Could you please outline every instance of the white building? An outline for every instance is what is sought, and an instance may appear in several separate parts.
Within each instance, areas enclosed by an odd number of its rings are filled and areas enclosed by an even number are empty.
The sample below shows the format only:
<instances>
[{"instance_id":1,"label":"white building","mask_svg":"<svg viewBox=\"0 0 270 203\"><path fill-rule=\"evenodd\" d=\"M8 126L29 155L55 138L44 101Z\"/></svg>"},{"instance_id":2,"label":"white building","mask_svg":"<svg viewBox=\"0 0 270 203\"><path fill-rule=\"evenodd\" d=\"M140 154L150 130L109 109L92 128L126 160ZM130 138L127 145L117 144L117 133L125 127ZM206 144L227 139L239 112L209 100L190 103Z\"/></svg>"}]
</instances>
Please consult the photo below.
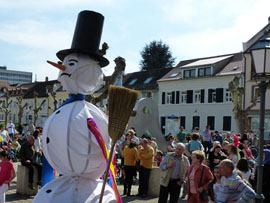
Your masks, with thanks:
<instances>
[{"instance_id":1,"label":"white building","mask_svg":"<svg viewBox=\"0 0 270 203\"><path fill-rule=\"evenodd\" d=\"M242 53L237 53L235 54L231 54L219 56L203 58L181 61L177 66L158 81L159 87L159 107L160 119L163 133L167 134L169 131L165 130L171 122L167 122L172 120L177 123L171 131L177 132L179 126L184 126L187 132L191 132L194 127L199 127L202 132L207 124L211 125L211 130L226 131L236 132L237 131L232 110L233 108L233 104L230 93L228 89L228 83L237 75L242 78L243 74L242 65Z\"/></svg>"},{"instance_id":2,"label":"white building","mask_svg":"<svg viewBox=\"0 0 270 203\"><path fill-rule=\"evenodd\" d=\"M256 91L259 91L259 88L252 73L255 69L253 60L252 59L250 51L253 47L265 34L268 30L268 38L270 35L269 31L270 29L270 17L268 20L268 24L259 31L246 42L244 43L243 44L244 61L245 77L245 100L244 105L246 109L251 103L255 97ZM260 106L260 97L259 99L258 97L256 106L255 106L248 112L248 116L250 128L252 130L256 133L258 134L259 132L259 128ZM264 132L265 140L270 140L270 87L266 90L265 113L265 130Z\"/></svg>"}]
</instances>

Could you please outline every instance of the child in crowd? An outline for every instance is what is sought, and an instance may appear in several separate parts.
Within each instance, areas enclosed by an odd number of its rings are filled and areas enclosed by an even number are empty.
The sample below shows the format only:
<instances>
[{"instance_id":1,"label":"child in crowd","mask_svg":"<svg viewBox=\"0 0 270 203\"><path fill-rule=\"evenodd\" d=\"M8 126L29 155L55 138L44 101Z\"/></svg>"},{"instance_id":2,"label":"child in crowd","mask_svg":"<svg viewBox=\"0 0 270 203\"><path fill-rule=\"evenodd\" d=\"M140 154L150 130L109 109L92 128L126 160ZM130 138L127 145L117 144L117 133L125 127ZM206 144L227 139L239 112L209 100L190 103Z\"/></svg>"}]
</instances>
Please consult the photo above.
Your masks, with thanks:
<instances>
[{"instance_id":1,"label":"child in crowd","mask_svg":"<svg viewBox=\"0 0 270 203\"><path fill-rule=\"evenodd\" d=\"M240 158L239 151L238 153L238 148L232 144L230 145L229 145L228 149L229 157L228 157L234 164L236 166Z\"/></svg>"},{"instance_id":2,"label":"child in crowd","mask_svg":"<svg viewBox=\"0 0 270 203\"><path fill-rule=\"evenodd\" d=\"M209 187L209 195L211 199L211 202L215 202L216 196L216 195L218 192L220 188L221 178L222 177L219 170L219 165L217 165L214 169L213 171L214 179L210 184Z\"/></svg>"},{"instance_id":3,"label":"child in crowd","mask_svg":"<svg viewBox=\"0 0 270 203\"><path fill-rule=\"evenodd\" d=\"M13 164L10 160L8 153L6 151L2 151L1 153L0 151L0 160L1 158L2 162L0 162L0 169L1 167L0 174L0 203L4 203L5 201L5 192L9 189L11 182L16 176L16 175Z\"/></svg>"},{"instance_id":4,"label":"child in crowd","mask_svg":"<svg viewBox=\"0 0 270 203\"><path fill-rule=\"evenodd\" d=\"M157 154L156 152L154 163L156 163L156 167L157 165L159 168L161 161L162 163L163 152L159 150L157 150Z\"/></svg>"},{"instance_id":5,"label":"child in crowd","mask_svg":"<svg viewBox=\"0 0 270 203\"><path fill-rule=\"evenodd\" d=\"M197 150L204 151L204 150L203 146L199 140L200 137L199 134L195 133L193 133L191 137L191 142L190 140L187 146L187 150L186 148L185 154L187 154L187 156L191 157L192 152Z\"/></svg>"},{"instance_id":6,"label":"child in crowd","mask_svg":"<svg viewBox=\"0 0 270 203\"><path fill-rule=\"evenodd\" d=\"M255 159L252 154L251 148L249 146L249 142L248 140L244 140L243 145L244 148L243 151L245 155L245 159L248 160L249 164L253 166L254 166L255 162Z\"/></svg>"}]
</instances>

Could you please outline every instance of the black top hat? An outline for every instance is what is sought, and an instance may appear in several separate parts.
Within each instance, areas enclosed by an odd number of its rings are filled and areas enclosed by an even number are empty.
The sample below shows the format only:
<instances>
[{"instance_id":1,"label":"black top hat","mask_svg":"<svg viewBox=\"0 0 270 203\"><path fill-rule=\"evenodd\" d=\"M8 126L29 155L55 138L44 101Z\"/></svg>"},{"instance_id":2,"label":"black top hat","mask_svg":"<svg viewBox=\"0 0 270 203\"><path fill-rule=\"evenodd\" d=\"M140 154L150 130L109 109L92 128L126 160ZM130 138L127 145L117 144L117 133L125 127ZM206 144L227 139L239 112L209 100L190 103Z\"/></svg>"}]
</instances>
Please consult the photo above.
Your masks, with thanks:
<instances>
[{"instance_id":1,"label":"black top hat","mask_svg":"<svg viewBox=\"0 0 270 203\"><path fill-rule=\"evenodd\" d=\"M81 11L78 16L77 21L76 27L74 32L72 44L70 49L68 49L62 50L56 53L57 57L62 61L68 54L75 53L79 53L86 54L98 61L101 67L107 66L109 63L109 61L98 53L100 42L102 31L104 19L104 16L99 13L91 11Z\"/></svg>"}]
</instances>

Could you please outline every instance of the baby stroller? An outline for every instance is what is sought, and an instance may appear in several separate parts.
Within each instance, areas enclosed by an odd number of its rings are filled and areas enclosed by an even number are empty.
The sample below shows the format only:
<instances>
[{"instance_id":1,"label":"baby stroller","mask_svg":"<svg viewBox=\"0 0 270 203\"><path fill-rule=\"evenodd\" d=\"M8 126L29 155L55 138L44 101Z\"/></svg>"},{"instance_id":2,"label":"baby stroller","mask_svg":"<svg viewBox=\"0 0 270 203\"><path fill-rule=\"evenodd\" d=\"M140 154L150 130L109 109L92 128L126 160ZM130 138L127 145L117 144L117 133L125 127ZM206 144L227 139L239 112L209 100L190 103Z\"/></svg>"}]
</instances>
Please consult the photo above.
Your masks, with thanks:
<instances>
[{"instance_id":1,"label":"baby stroller","mask_svg":"<svg viewBox=\"0 0 270 203\"><path fill-rule=\"evenodd\" d=\"M3 149L7 151L7 152L10 157L10 158L13 162L17 162L18 160L17 154L14 150L13 152L12 145L10 142L8 145L6 145L2 146Z\"/></svg>"}]
</instances>

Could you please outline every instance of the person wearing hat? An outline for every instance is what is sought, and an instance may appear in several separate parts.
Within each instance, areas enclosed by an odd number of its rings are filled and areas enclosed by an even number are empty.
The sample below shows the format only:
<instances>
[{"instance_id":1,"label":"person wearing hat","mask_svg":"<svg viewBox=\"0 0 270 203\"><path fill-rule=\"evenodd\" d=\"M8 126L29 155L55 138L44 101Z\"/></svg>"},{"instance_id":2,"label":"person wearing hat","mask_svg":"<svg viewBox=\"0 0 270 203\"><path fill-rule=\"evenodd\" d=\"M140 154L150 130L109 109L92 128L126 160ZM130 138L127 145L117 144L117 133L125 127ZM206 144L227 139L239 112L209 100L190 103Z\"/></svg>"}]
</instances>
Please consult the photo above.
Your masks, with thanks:
<instances>
[{"instance_id":1,"label":"person wearing hat","mask_svg":"<svg viewBox=\"0 0 270 203\"><path fill-rule=\"evenodd\" d=\"M136 174L136 162L138 159L138 153L137 149L138 141L135 137L133 139L132 137L130 144L124 148L123 152L124 162L125 177L124 182L124 191L123 195L131 196L131 190L133 179L133 178Z\"/></svg>"}]
</instances>

